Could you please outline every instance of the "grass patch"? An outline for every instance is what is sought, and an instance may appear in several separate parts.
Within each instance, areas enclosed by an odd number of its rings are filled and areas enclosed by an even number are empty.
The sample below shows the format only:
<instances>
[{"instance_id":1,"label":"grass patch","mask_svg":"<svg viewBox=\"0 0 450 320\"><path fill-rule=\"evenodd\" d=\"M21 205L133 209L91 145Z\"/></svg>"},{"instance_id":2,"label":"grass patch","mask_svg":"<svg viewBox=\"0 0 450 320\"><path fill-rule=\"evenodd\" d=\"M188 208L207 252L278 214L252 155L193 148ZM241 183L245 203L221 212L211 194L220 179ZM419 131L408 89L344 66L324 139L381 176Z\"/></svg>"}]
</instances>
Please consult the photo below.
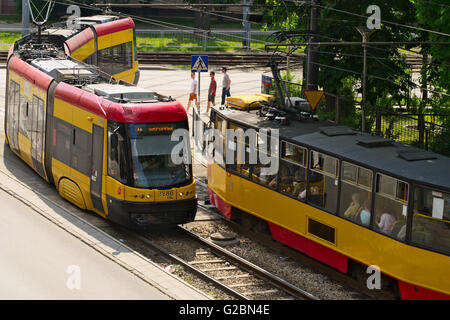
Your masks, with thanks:
<instances>
[{"instance_id":1,"label":"grass patch","mask_svg":"<svg viewBox=\"0 0 450 320\"><path fill-rule=\"evenodd\" d=\"M184 33L165 32L161 37L160 31L155 32L141 33L137 33L137 46L139 51L203 51L205 45L203 36L192 33ZM211 33L206 39L207 51L213 51L234 52L242 50L242 40L238 37L242 37L242 33L234 33L230 35L226 34L217 34ZM11 45L22 37L20 32L0 32L0 50L8 50ZM265 35L253 35L251 39L251 50L259 49L264 50Z\"/></svg>"},{"instance_id":2,"label":"grass patch","mask_svg":"<svg viewBox=\"0 0 450 320\"><path fill-rule=\"evenodd\" d=\"M19 32L0 32L0 50L9 50L9 49L11 45L22 37L22 34Z\"/></svg>"},{"instance_id":3,"label":"grass patch","mask_svg":"<svg viewBox=\"0 0 450 320\"><path fill-rule=\"evenodd\" d=\"M137 33L137 46L139 51L194 51L192 50L204 51L206 45L206 51L217 51L232 52L242 50L242 33L233 33L229 34L221 33L211 33L205 37L201 34L197 34L190 32L172 32L168 31L161 34L159 31L151 32ZM252 35L251 40L251 50L264 50L264 41L266 41L267 36L263 35Z\"/></svg>"}]
</instances>

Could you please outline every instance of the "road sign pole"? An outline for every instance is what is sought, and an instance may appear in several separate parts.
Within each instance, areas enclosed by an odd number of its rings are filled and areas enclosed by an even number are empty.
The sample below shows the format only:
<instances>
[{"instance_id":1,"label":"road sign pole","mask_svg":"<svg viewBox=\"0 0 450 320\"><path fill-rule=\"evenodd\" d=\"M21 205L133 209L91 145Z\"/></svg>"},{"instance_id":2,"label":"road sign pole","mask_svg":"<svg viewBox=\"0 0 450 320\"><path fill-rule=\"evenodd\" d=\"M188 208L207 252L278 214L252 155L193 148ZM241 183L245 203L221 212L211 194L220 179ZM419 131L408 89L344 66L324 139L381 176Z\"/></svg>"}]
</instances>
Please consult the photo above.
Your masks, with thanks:
<instances>
[{"instance_id":1,"label":"road sign pole","mask_svg":"<svg viewBox=\"0 0 450 320\"><path fill-rule=\"evenodd\" d=\"M198 94L197 103L199 114L200 112L200 85L201 71L199 70L197 70L198 74Z\"/></svg>"},{"instance_id":2,"label":"road sign pole","mask_svg":"<svg viewBox=\"0 0 450 320\"><path fill-rule=\"evenodd\" d=\"M198 85L197 98L197 102L198 110L200 110L200 83L201 77L200 73L203 72L208 72L208 56L206 55L204 56L191 56L191 71L194 72L198 72Z\"/></svg>"}]
</instances>

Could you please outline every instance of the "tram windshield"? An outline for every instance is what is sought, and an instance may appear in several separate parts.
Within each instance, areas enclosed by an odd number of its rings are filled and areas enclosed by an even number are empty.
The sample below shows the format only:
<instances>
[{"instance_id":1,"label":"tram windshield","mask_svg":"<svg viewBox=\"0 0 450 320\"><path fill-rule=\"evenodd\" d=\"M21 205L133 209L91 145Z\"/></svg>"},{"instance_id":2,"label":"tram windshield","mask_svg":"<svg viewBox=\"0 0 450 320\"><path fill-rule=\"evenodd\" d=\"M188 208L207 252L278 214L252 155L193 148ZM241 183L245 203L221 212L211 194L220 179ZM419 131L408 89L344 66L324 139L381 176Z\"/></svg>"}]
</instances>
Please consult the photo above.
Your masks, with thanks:
<instances>
[{"instance_id":1,"label":"tram windshield","mask_svg":"<svg viewBox=\"0 0 450 320\"><path fill-rule=\"evenodd\" d=\"M120 129L113 132L117 133L122 132L128 136L128 144L127 148L121 148L121 151L126 151L130 156L126 155L115 157L123 160L130 159L124 164L118 165L117 171L127 170L130 177L128 184L140 188L164 188L180 186L190 182L191 180L191 166L186 160L186 155L182 152L189 149L188 140L171 141L171 135L174 130L183 126L182 124L174 123L140 123L138 124L119 124ZM181 156L183 160L181 164L175 163L171 154L176 150L181 152L176 156ZM119 135L119 143L112 141L110 133L110 145L120 145L121 140ZM114 161L110 159L109 166L110 171L114 165ZM179 143L185 143L181 149ZM109 172L114 178L113 172ZM121 174L118 176L125 176L125 174Z\"/></svg>"},{"instance_id":2,"label":"tram windshield","mask_svg":"<svg viewBox=\"0 0 450 320\"><path fill-rule=\"evenodd\" d=\"M179 164L174 163L172 157L172 153L180 141L171 141L171 134L176 128L176 124L129 124L130 144L133 172L134 186L144 188L154 188L174 186L186 183L191 178L190 169L190 165L185 163Z\"/></svg>"}]
</instances>

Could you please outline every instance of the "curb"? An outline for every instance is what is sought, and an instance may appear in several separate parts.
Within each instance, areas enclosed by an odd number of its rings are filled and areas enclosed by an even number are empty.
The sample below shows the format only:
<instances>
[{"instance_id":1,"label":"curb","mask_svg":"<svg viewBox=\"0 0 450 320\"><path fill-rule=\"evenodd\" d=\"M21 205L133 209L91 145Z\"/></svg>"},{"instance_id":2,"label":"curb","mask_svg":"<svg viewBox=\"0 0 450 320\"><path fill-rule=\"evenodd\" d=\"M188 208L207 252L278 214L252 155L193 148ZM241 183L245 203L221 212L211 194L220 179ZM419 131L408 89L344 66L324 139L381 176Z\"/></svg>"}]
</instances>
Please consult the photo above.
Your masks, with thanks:
<instances>
[{"instance_id":1,"label":"curb","mask_svg":"<svg viewBox=\"0 0 450 320\"><path fill-rule=\"evenodd\" d=\"M29 207L48 220L78 239L110 260L116 263L142 280L160 291L167 296L174 300L183 299L183 297L179 297L171 292L164 288L158 283L146 276L134 267L126 263L119 258L95 244L92 240L84 236L75 230L72 226L78 227L72 222L68 221L62 217L60 218L67 221L66 223L59 221L43 210L19 194L3 184L3 182L0 178L0 189L4 191ZM161 267L142 255L95 226L74 214L59 204L53 201L46 196L36 190L32 189L3 170L0 169L0 173L6 176L22 187L27 189L33 192L75 219L80 223L85 225L112 241L119 246L126 249L134 255L141 259L146 263L162 271L165 275L170 276L201 295L207 300L211 300L211 297L202 292L175 275L167 272Z\"/></svg>"}]
</instances>

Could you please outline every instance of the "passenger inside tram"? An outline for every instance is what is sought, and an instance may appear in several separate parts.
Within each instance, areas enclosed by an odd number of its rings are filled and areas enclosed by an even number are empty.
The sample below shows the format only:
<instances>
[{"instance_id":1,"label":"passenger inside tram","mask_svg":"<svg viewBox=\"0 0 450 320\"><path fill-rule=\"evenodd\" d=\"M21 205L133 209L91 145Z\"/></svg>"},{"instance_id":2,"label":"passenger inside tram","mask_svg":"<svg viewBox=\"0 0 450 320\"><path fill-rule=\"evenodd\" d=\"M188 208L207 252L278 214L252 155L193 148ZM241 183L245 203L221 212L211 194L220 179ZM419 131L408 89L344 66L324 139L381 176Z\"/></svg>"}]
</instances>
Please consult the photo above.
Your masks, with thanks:
<instances>
[{"instance_id":1,"label":"passenger inside tram","mask_svg":"<svg viewBox=\"0 0 450 320\"><path fill-rule=\"evenodd\" d=\"M154 156L145 156L147 157L143 157L142 162L141 160L143 170L148 169L152 169L157 168L160 166L160 162L158 162L158 159Z\"/></svg>"},{"instance_id":2,"label":"passenger inside tram","mask_svg":"<svg viewBox=\"0 0 450 320\"><path fill-rule=\"evenodd\" d=\"M371 203L368 199L364 201L364 205L362 210L361 210L359 214L359 218L361 222L364 226L369 226L370 222L371 214L370 210Z\"/></svg>"},{"instance_id":3,"label":"passenger inside tram","mask_svg":"<svg viewBox=\"0 0 450 320\"><path fill-rule=\"evenodd\" d=\"M357 216L361 209L360 198L360 197L359 193L354 193L352 196L352 200L347 209L344 213L344 216L349 219L355 220Z\"/></svg>"},{"instance_id":4,"label":"passenger inside tram","mask_svg":"<svg viewBox=\"0 0 450 320\"><path fill-rule=\"evenodd\" d=\"M376 210L376 227L382 232L388 235L390 235L392 231L394 223L396 219L393 215L387 212L388 211L386 207L384 205L381 211L378 207Z\"/></svg>"}]
</instances>

